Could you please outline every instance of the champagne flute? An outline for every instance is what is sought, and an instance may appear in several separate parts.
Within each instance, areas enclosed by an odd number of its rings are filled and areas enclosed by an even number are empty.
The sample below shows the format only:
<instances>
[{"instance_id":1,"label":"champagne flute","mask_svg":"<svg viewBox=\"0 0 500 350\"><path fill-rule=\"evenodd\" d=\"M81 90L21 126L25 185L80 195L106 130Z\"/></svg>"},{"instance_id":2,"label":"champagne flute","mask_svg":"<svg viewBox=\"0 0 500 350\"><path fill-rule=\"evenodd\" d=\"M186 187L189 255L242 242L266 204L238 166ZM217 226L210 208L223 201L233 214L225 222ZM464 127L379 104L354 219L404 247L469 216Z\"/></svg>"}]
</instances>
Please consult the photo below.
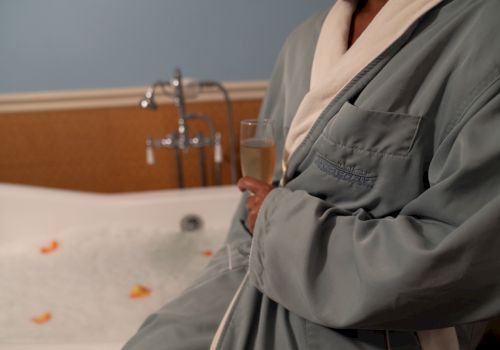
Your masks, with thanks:
<instances>
[{"instance_id":1,"label":"champagne flute","mask_svg":"<svg viewBox=\"0 0 500 350\"><path fill-rule=\"evenodd\" d=\"M274 172L275 160L275 143L273 135L272 125L270 120L246 119L241 121L240 126L240 157L242 173L245 176L250 176L265 182L271 184Z\"/></svg>"}]
</instances>

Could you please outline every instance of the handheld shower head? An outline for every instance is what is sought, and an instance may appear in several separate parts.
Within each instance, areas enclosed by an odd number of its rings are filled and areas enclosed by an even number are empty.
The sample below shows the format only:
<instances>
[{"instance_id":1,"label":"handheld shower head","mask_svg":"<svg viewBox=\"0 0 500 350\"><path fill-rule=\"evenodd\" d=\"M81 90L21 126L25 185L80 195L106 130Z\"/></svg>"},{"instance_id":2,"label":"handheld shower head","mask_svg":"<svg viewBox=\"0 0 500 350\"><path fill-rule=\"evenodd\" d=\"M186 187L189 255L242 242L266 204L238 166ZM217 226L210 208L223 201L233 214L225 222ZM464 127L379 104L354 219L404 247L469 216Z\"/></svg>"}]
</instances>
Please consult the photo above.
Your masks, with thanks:
<instances>
[{"instance_id":1,"label":"handheld shower head","mask_svg":"<svg viewBox=\"0 0 500 350\"><path fill-rule=\"evenodd\" d=\"M139 107L143 109L150 109L155 110L157 107L154 96L154 90L155 86L149 86L147 90L144 97L139 101Z\"/></svg>"},{"instance_id":2,"label":"handheld shower head","mask_svg":"<svg viewBox=\"0 0 500 350\"><path fill-rule=\"evenodd\" d=\"M154 110L158 107L157 106L156 102L152 99L145 97L144 98L140 100L139 105L142 109L150 109Z\"/></svg>"}]
</instances>

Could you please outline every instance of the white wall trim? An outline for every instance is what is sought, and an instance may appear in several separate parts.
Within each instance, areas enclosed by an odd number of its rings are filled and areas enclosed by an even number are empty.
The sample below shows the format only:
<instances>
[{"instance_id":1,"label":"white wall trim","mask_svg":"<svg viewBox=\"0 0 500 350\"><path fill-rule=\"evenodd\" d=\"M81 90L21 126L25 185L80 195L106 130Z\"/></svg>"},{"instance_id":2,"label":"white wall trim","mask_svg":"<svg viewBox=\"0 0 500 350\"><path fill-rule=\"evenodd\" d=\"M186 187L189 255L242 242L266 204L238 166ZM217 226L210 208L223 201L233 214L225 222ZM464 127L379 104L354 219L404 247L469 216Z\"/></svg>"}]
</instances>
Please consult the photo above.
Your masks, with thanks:
<instances>
[{"instance_id":1,"label":"white wall trim","mask_svg":"<svg viewBox=\"0 0 500 350\"><path fill-rule=\"evenodd\" d=\"M135 106L144 95L147 87L133 87L68 91L58 91L27 93L0 94L0 113L26 112L37 111L64 110L115 107ZM264 96L268 83L265 79L253 81L221 82L228 91L232 101L241 100L260 99ZM188 99L189 102L223 101L223 94L216 88L206 88L199 92L198 96ZM171 99L163 95L158 91L156 100L158 104L172 103Z\"/></svg>"}]
</instances>

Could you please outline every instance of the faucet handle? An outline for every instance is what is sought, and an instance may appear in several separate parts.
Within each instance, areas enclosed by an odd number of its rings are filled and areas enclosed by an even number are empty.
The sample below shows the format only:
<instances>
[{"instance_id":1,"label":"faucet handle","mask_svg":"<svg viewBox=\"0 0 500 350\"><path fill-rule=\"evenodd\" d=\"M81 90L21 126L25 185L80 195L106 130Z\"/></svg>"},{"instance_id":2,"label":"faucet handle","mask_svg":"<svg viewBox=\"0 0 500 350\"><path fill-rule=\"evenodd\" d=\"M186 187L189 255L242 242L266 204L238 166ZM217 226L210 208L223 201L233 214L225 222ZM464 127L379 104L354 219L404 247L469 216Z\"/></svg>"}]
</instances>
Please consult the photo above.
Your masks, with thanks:
<instances>
[{"instance_id":1,"label":"faucet handle","mask_svg":"<svg viewBox=\"0 0 500 350\"><path fill-rule=\"evenodd\" d=\"M220 132L216 132L215 134L214 141L214 162L218 164L219 164L223 162L223 154L221 140L221 134Z\"/></svg>"},{"instance_id":2,"label":"faucet handle","mask_svg":"<svg viewBox=\"0 0 500 350\"><path fill-rule=\"evenodd\" d=\"M146 141L146 163L149 165L154 165L155 163L155 157L154 153L153 142L152 138L148 138Z\"/></svg>"}]
</instances>

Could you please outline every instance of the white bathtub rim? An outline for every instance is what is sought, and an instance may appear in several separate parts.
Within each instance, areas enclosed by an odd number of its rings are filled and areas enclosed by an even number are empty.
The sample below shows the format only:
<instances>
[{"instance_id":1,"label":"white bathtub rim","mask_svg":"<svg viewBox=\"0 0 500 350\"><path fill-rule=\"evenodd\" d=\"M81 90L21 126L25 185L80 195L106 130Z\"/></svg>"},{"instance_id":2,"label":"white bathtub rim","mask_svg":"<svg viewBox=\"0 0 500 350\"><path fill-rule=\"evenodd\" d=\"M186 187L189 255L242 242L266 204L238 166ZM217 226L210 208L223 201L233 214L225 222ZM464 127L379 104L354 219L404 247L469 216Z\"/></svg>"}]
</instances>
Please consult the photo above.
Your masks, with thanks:
<instances>
[{"instance_id":1,"label":"white bathtub rim","mask_svg":"<svg viewBox=\"0 0 500 350\"><path fill-rule=\"evenodd\" d=\"M229 196L235 196L239 191L235 185L229 185L206 187L200 187L181 189L152 190L115 193L102 193L63 189L11 183L0 183L0 198L5 195L38 196L36 197L49 195L54 198L70 200L74 199L78 200L99 201L103 203L113 201L116 203L125 203L129 200L139 201L144 200L168 200L175 196L175 200L196 197L201 199L205 199L215 197L217 198Z\"/></svg>"},{"instance_id":2,"label":"white bathtub rim","mask_svg":"<svg viewBox=\"0 0 500 350\"><path fill-rule=\"evenodd\" d=\"M0 350L120 350L124 346L126 342L120 341L122 342L100 342L90 343L86 342L76 343L52 342L35 343L25 342L3 342L0 338Z\"/></svg>"},{"instance_id":3,"label":"white bathtub rim","mask_svg":"<svg viewBox=\"0 0 500 350\"><path fill-rule=\"evenodd\" d=\"M187 215L195 214L202 218L204 231L227 231L232 217L240 197L238 189L234 186L177 190L167 190L113 194L100 194L20 185L0 184L0 245L21 237L28 238L39 237L47 235L58 236L76 228L87 228L91 230L100 227L119 227L136 229L161 230L165 232L180 233L180 220Z\"/></svg>"}]
</instances>

